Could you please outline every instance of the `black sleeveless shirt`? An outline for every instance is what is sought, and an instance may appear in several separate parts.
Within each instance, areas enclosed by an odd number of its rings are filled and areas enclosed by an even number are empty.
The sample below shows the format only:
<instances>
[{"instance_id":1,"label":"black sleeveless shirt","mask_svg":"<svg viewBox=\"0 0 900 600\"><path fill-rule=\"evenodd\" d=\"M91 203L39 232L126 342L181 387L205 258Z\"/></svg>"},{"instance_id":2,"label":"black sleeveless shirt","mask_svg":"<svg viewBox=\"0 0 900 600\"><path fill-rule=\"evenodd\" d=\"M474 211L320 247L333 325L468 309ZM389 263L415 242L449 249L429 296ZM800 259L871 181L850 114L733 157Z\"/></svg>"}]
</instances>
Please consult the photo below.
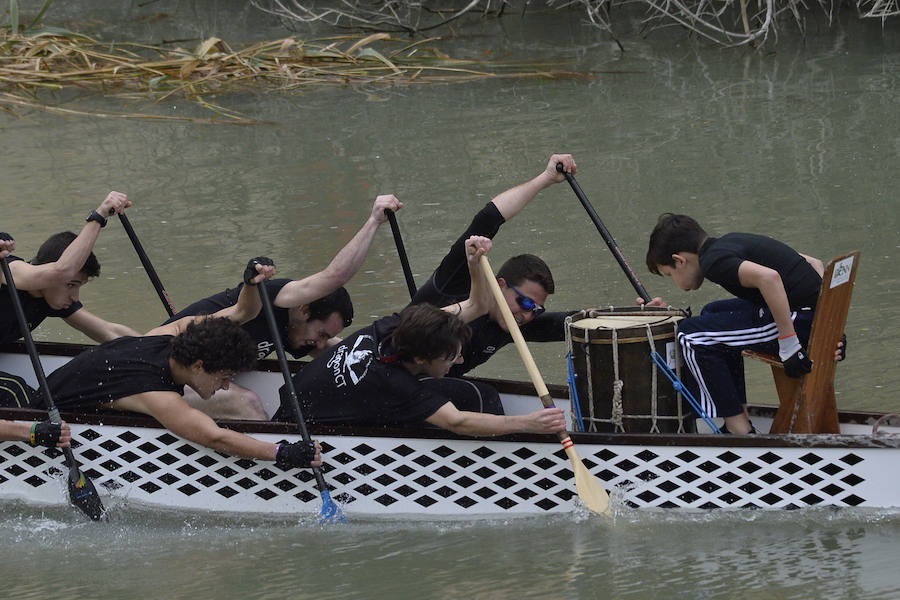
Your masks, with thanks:
<instances>
[{"instance_id":1,"label":"black sleeveless shirt","mask_svg":"<svg viewBox=\"0 0 900 600\"><path fill-rule=\"evenodd\" d=\"M54 317L65 318L71 315L84 306L78 301L74 302L66 309L56 310L50 307L43 298L36 298L27 291L16 289L30 330L34 330L47 317ZM4 283L0 288L0 343L5 343L15 341L21 338L22 334L13 306L8 287ZM11 255L7 257L8 262L23 260L19 257Z\"/></svg>"},{"instance_id":2,"label":"black sleeveless shirt","mask_svg":"<svg viewBox=\"0 0 900 600\"><path fill-rule=\"evenodd\" d=\"M159 336L131 337L127 336L118 338L95 347L76 356L69 362L48 375L48 384L55 404L61 410L99 411L112 401L140 393L154 391L172 391L183 395L184 386L176 384L169 365L173 336L163 335ZM46 407L39 391L35 404Z\"/></svg>"},{"instance_id":3,"label":"black sleeveless shirt","mask_svg":"<svg viewBox=\"0 0 900 600\"><path fill-rule=\"evenodd\" d=\"M167 324L184 317L208 314L212 314L220 310L236 304L243 284L227 289L206 298L197 301L178 312L163 324ZM274 351L274 342L263 311L257 317L241 325L251 336L257 347L257 358L261 360L265 358ZM289 328L290 322L289 309L273 305L273 311L278 329L286 349L295 359L305 356L316 347L312 346L289 347ZM293 280L282 278L269 280L265 282L267 292L273 301L284 286Z\"/></svg>"}]
</instances>

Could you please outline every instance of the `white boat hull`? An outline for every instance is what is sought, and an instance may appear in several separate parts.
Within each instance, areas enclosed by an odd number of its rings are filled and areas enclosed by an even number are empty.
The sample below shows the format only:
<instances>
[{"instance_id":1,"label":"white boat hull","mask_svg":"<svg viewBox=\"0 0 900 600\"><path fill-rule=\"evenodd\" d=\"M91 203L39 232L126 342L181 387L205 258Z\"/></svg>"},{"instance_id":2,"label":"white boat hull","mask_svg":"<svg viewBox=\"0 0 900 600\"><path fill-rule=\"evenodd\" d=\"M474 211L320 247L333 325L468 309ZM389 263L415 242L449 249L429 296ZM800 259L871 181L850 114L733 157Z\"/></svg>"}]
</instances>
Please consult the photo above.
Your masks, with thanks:
<instances>
[{"instance_id":1,"label":"white boat hull","mask_svg":"<svg viewBox=\"0 0 900 600\"><path fill-rule=\"evenodd\" d=\"M580 457L610 492L613 505L643 508L709 509L783 509L815 506L900 508L900 438L893 427L880 434L719 436L700 434L572 434ZM554 436L515 436L499 439L465 439L437 430L312 429L325 448L325 478L333 488L331 493L347 515L420 515L426 518L548 514L578 509L571 464ZM72 424L76 455L109 508L132 502L166 508L241 513L318 514L322 503L310 470L283 471L271 463L227 456L172 435L149 418L113 415L64 415ZM44 504L67 503L61 453L20 443L0 442L0 498ZM266 441L296 440L295 427L283 424L234 422L233 427ZM243 382L269 395L281 378L277 372L256 372ZM504 402L514 413L520 402L538 406L538 399L504 394ZM0 369L9 371L23 356L0 354ZM0 410L1 418L40 418L39 414ZM846 425L870 432L872 426Z\"/></svg>"}]
</instances>

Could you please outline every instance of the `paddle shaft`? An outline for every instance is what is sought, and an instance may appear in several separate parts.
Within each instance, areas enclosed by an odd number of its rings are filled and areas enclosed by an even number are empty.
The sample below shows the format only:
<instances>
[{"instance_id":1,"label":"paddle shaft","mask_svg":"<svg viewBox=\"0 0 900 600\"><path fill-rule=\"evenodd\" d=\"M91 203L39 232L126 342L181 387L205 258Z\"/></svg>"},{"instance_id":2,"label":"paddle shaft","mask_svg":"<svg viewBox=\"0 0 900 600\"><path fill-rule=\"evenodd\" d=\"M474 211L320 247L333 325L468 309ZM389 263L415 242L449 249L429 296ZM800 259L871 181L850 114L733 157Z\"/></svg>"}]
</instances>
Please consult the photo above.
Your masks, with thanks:
<instances>
[{"instance_id":1,"label":"paddle shaft","mask_svg":"<svg viewBox=\"0 0 900 600\"><path fill-rule=\"evenodd\" d=\"M392 232L409 292L411 300L413 299L417 290L410 267L404 244L400 232L395 214L392 210L385 208L384 212L388 219Z\"/></svg>"},{"instance_id":2,"label":"paddle shaft","mask_svg":"<svg viewBox=\"0 0 900 600\"><path fill-rule=\"evenodd\" d=\"M265 316L268 326L272 335L276 353L289 395L290 400L300 434L304 442L310 443L311 439L306 426L305 420L301 411L297 394L292 378L281 338L275 318L272 303L264 282L260 282L257 286L262 303ZM328 488L320 468L313 467L313 472L316 479L317 487L320 493L328 493Z\"/></svg>"},{"instance_id":3,"label":"paddle shaft","mask_svg":"<svg viewBox=\"0 0 900 600\"><path fill-rule=\"evenodd\" d=\"M8 263L8 259L4 257L0 262L2 270L25 345L31 361L40 389L48 407L48 416L50 421L58 424L62 422L60 414L54 403L44 371L34 342L24 312ZM70 478L74 479L87 478L81 472L71 447L62 448L66 463L70 470Z\"/></svg>"},{"instance_id":4,"label":"paddle shaft","mask_svg":"<svg viewBox=\"0 0 900 600\"><path fill-rule=\"evenodd\" d=\"M483 272L497 304L502 314L508 330L511 335L522 360L544 407L551 408L555 407L549 392L519 328L494 275L487 257L482 254L480 261ZM568 438L567 432L558 432L560 440Z\"/></svg>"},{"instance_id":5,"label":"paddle shaft","mask_svg":"<svg viewBox=\"0 0 900 600\"><path fill-rule=\"evenodd\" d=\"M565 171L561 163L557 163L557 171L563 174L591 219L610 250L639 296L646 302L650 302L651 298L630 266L608 230L602 222L591 204L583 192L572 174Z\"/></svg>"},{"instance_id":6,"label":"paddle shaft","mask_svg":"<svg viewBox=\"0 0 900 600\"><path fill-rule=\"evenodd\" d=\"M551 408L555 406L511 311L495 277L486 256L482 255L480 259L482 270L514 342L544 407ZM572 465L578 496L589 509L597 513L609 515L609 496L598 479L590 473L581 460L567 431L560 431L557 435L563 448Z\"/></svg>"},{"instance_id":7,"label":"paddle shaft","mask_svg":"<svg viewBox=\"0 0 900 600\"><path fill-rule=\"evenodd\" d=\"M151 262L133 228L128 217L124 213L120 213L119 218L138 256L169 316L174 316L177 311L162 284Z\"/></svg>"}]
</instances>

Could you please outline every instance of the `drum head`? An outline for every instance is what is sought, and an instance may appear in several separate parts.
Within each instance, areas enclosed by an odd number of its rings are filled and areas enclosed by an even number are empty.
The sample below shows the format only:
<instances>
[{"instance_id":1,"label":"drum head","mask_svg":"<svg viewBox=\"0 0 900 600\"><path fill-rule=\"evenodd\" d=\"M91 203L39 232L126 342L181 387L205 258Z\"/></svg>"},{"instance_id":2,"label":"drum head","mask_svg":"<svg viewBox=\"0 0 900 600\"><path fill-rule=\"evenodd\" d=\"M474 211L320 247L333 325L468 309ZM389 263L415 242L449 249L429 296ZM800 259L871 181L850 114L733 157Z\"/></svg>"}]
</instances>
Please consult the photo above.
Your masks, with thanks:
<instances>
[{"instance_id":1,"label":"drum head","mask_svg":"<svg viewBox=\"0 0 900 600\"><path fill-rule=\"evenodd\" d=\"M674 338L678 320L684 317L679 314L668 313L664 314L599 314L595 311L591 311L589 317L572 321L569 325L567 332L572 341L606 344L611 343L615 333L616 343L623 343L646 342L648 338L648 327L653 339Z\"/></svg>"},{"instance_id":2,"label":"drum head","mask_svg":"<svg viewBox=\"0 0 900 600\"><path fill-rule=\"evenodd\" d=\"M581 319L572 323L572 325L585 329L621 329L633 327L646 327L646 325L658 325L671 324L677 322L681 317L673 315L666 316L658 315L607 315L605 316L597 316Z\"/></svg>"}]
</instances>

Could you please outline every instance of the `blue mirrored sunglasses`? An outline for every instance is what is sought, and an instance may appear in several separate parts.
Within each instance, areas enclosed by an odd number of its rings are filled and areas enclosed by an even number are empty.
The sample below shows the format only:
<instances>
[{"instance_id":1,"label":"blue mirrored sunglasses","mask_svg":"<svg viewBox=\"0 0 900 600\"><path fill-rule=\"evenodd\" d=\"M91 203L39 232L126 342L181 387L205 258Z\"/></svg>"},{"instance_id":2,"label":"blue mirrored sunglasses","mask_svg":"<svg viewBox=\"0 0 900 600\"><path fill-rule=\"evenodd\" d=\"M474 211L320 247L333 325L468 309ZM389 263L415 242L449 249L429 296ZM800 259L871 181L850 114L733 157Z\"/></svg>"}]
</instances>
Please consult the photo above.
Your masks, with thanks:
<instances>
[{"instance_id":1,"label":"blue mirrored sunglasses","mask_svg":"<svg viewBox=\"0 0 900 600\"><path fill-rule=\"evenodd\" d=\"M536 317L547 310L541 305L537 303L529 297L521 293L518 289L511 285L507 286L514 291L517 296L516 299L517 304L523 309L532 312Z\"/></svg>"}]
</instances>

